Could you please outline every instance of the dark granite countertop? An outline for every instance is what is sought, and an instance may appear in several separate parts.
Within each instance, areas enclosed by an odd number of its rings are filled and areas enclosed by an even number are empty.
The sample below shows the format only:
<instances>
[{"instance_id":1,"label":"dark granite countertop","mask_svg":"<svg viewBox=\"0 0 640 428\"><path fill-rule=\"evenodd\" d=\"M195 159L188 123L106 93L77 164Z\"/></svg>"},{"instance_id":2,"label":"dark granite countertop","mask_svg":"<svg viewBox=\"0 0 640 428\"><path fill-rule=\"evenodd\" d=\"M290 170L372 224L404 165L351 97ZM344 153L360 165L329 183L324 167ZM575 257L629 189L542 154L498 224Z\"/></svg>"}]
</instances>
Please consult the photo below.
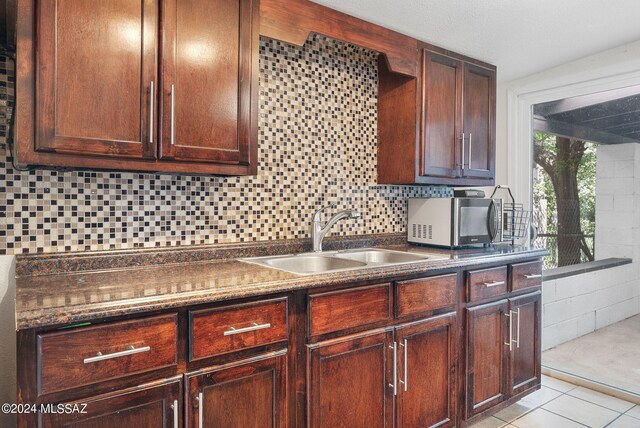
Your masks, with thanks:
<instances>
[{"instance_id":1,"label":"dark granite countertop","mask_svg":"<svg viewBox=\"0 0 640 428\"><path fill-rule=\"evenodd\" d=\"M170 263L98 270L18 275L16 287L16 325L18 330L80 322L115 316L159 310L245 297L262 295L301 289L366 281L384 280L398 276L432 272L450 268L486 263L497 259L506 263L527 257L540 257L546 254L545 250L524 247L498 246L487 249L472 249L451 251L397 244L397 240L390 239L377 246L391 249L416 252L440 253L444 258L406 264L310 275L298 275L229 258L205 261ZM240 252L241 257L247 256L247 252ZM24 268L19 272L30 272Z\"/></svg>"}]
</instances>

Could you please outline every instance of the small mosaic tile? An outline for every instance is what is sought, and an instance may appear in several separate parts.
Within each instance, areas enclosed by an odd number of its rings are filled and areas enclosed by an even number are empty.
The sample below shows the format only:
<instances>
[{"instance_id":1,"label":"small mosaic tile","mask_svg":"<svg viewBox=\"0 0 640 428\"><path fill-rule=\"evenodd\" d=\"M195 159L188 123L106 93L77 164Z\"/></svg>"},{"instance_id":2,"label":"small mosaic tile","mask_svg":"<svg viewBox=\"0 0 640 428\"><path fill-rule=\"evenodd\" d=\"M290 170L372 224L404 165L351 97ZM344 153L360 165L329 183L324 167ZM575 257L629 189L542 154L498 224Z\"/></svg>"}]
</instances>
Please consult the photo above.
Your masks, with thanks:
<instances>
[{"instance_id":1,"label":"small mosaic tile","mask_svg":"<svg viewBox=\"0 0 640 428\"><path fill-rule=\"evenodd\" d=\"M254 177L209 177L110 172L37 170L22 172L13 169L6 142L6 129L15 98L13 65L0 56L0 83L0 93L7 95L6 106L0 106L0 194L4 196L0 201L0 254L54 253L248 242L309 237L311 219L315 210L322 206L336 204L333 211L350 208L360 210L363 218L339 222L334 228L332 235L404 233L406 225L406 199L419 196L450 197L453 191L447 187L377 185L377 53L320 36L316 36L300 48L263 37L260 42L259 131L259 172Z\"/></svg>"}]
</instances>

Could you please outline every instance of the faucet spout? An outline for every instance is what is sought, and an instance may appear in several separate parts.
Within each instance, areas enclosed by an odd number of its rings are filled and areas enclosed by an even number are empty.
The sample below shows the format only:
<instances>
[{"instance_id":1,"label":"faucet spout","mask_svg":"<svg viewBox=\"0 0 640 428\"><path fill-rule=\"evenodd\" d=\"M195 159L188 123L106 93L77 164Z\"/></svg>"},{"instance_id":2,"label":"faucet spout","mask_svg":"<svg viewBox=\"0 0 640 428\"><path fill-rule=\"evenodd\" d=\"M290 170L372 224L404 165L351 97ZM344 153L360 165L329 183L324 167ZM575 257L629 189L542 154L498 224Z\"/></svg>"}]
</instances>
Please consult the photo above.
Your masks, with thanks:
<instances>
[{"instance_id":1,"label":"faucet spout","mask_svg":"<svg viewBox=\"0 0 640 428\"><path fill-rule=\"evenodd\" d=\"M312 230L311 232L314 252L322 252L322 242L325 236L334 224L343 219L352 218L360 218L361 214L355 210L344 210L337 213L328 220L324 226L322 224L321 216L324 209L335 207L335 205L322 208L315 212L313 219Z\"/></svg>"}]
</instances>

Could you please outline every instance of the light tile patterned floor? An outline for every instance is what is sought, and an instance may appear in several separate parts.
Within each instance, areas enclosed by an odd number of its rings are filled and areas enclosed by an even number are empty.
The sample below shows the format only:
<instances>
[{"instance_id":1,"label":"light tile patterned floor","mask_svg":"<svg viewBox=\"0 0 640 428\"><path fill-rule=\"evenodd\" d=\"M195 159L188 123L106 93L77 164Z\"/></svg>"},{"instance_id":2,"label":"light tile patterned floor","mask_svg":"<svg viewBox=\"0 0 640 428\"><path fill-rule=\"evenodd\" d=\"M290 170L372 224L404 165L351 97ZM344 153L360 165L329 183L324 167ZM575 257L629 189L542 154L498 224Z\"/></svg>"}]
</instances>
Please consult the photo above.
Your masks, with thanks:
<instances>
[{"instance_id":1,"label":"light tile patterned floor","mask_svg":"<svg viewBox=\"0 0 640 428\"><path fill-rule=\"evenodd\" d=\"M543 375L542 380L542 388L492 416L472 425L473 428L581 428L585 427L600 428L640 428L640 406L611 396L550 377Z\"/></svg>"}]
</instances>

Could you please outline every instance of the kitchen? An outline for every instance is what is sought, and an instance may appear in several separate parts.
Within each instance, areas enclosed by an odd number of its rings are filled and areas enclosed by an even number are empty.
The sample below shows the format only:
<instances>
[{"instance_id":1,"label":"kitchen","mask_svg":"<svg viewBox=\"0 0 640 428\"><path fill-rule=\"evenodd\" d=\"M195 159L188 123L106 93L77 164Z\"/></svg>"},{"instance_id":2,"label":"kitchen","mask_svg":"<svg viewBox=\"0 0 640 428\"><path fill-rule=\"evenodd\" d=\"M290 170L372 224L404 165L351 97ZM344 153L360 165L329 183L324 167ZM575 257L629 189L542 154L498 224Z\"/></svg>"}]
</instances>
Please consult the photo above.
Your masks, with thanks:
<instances>
[{"instance_id":1,"label":"kitchen","mask_svg":"<svg viewBox=\"0 0 640 428\"><path fill-rule=\"evenodd\" d=\"M453 196L452 189L441 184L489 187L508 181L512 147L506 143L507 125L489 126L506 111L505 96L486 104L487 122L484 131L472 131L454 143L456 175L467 167L476 177L425 178L416 160L417 128L428 130L432 121L416 124L419 58L416 40L309 2L262 2L244 2L242 18L261 22L245 31L252 44L243 79L211 81L198 67L188 68L161 50L167 42L152 39L144 52L163 71L147 66L140 83L118 73L131 54L104 71L89 63L91 72L131 85L119 92L91 81L76 81L72 71L60 74L59 89L72 94L53 107L71 114L54 116L33 96L35 82L51 79L53 67L35 68L31 58L34 2L19 2L18 76L17 83L16 166L5 160L7 187L6 219L13 219L5 231L6 255L21 255L11 275L18 276L16 315L28 367L18 371L23 403L81 399L127 390L143 401L140 385L155 385L164 405L162 415L168 422L196 426L202 419L198 400L210 373L233 374L238 361L275 371L287 398L277 400L277 426L299 426L320 410L304 396L326 397L316 383L305 381L305 365L343 336L361 334L361 341L378 339L397 348L384 354L382 379L393 385L382 394L384 417L394 419L402 403L404 367L400 323L436 318L436 324L462 326L463 313L473 306L461 295L463 278L473 280L472 271L497 268L490 274L505 278L493 296L515 297L508 276L517 264L533 262L544 252L533 250L476 258L443 259L307 276L225 260L246 257L312 251L310 229L317 208L334 205L327 214L354 209L362 216L336 222L325 241L325 251L367 247L406 248L407 198ZM76 379L62 376L59 369L36 381L34 366L46 371L36 352L37 335L52 341L47 356L66 352L66 332L88 332L120 325L109 334L146 331L164 340L160 349L174 348L174 361L89 381L76 371ZM371 320L350 318L348 312L322 320L324 326L307 325L302 316L316 304L334 313L344 310L337 290L345 290L350 310L357 301L386 304L399 312L403 289L419 278L438 278L434 287L455 287L455 299L441 307L411 308L413 312ZM263 316L274 316L275 338L256 332L241 349L206 349L214 343L204 343L199 357L195 339L197 320L202 315L204 333L216 315L238 316L236 329L252 326L243 317L264 299ZM210 131L188 105L201 102L197 95L221 82L237 88L223 97L246 116L229 111L226 101L212 107L226 132L237 126L241 142L235 147L214 148L203 135ZM482 417L499 409L491 404L465 403L464 335L451 326L456 369L445 397L450 404L447 426L462 425L477 414ZM453 58L455 76L457 63L483 70L487 89L496 83L491 65L429 44L433 59ZM69 61L95 54L96 44L87 43L82 53L76 38ZM206 43L180 53L182 59L211 52ZM505 406L520 397L501 388L498 404ZM151 27L177 11L167 6L164 18L145 12ZM30 165L55 165L58 170L34 169L26 174L15 172ZM198 147L183 143L195 125ZM133 365L147 363L143 353L126 357ZM104 33L69 33L69 37L104 37ZM177 323L173 346L167 332L170 323ZM512 186L523 202L522 186L514 178ZM97 352L121 352L121 342ZM276 320L285 305L286 329ZM100 103L83 102L92 89L103 93L89 97ZM47 126L45 122L67 128L56 134ZM332 319L360 324L331 326ZM95 325L62 330L57 329L88 322ZM505 320L501 334L515 333ZM84 63L59 65L74 71ZM403 151L393 140L399 136L407 148ZM108 271L107 276L73 271ZM123 135L109 134L120 123ZM110 59L109 44L99 56ZM478 284L501 282L478 277ZM490 303L491 297L479 296L477 302ZM42 426L57 426L54 416ZM46 11L53 2L36 3ZM503 368L508 367L509 354L505 351ZM529 390L540 387L538 375ZM69 8L70 17L84 10ZM41 122L28 119L43 114ZM56 23L43 18L42 26ZM134 87L141 96L130 97Z\"/></svg>"}]
</instances>

